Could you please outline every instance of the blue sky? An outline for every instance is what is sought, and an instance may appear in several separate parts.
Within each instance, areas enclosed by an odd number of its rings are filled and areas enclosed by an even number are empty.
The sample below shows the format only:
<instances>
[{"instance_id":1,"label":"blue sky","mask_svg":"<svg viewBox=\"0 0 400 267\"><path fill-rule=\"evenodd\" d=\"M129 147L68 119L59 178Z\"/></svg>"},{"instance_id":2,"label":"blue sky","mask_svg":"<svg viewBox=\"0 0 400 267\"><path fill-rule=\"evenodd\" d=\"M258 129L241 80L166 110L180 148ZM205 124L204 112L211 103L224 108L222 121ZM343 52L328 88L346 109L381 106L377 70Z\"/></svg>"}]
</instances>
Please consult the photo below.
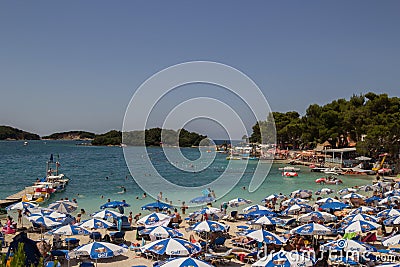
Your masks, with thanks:
<instances>
[{"instance_id":1,"label":"blue sky","mask_svg":"<svg viewBox=\"0 0 400 267\"><path fill-rule=\"evenodd\" d=\"M324 104L338 98L348 98L352 95L372 91L399 97L400 79L400 30L400 1L198 1L75 1L1 1L0 6L0 93L0 125L9 125L43 135L58 131L73 130L86 130L100 133L113 129L121 129L125 110L136 88L153 74L169 66L188 61L205 60L220 62L234 67L245 73L258 84L274 111L283 111L295 110L302 114L311 103ZM179 95L188 98L199 90L204 94L214 90L193 86L188 90L183 90ZM218 131L210 123L209 128L200 127L203 133L218 138ZM174 99L166 100L165 106L175 106ZM216 92L217 97L224 98L224 92ZM247 112L245 106L238 111ZM199 130L194 124L192 129ZM249 120L248 125L255 123Z\"/></svg>"}]
</instances>

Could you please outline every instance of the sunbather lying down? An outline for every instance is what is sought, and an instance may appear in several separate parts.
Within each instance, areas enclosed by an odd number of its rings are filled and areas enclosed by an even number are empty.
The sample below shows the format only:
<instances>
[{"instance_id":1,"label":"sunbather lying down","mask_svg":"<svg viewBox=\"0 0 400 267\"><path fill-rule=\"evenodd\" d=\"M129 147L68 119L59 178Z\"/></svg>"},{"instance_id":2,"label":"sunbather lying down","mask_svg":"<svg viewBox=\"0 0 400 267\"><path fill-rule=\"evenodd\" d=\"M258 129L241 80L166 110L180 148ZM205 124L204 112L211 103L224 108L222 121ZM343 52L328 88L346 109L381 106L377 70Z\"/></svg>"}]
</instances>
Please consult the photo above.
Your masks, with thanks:
<instances>
[{"instance_id":1,"label":"sunbather lying down","mask_svg":"<svg viewBox=\"0 0 400 267\"><path fill-rule=\"evenodd\" d=\"M252 239L249 238L245 236L237 236L239 237L235 237L230 240L240 243L247 243L251 241Z\"/></svg>"}]
</instances>

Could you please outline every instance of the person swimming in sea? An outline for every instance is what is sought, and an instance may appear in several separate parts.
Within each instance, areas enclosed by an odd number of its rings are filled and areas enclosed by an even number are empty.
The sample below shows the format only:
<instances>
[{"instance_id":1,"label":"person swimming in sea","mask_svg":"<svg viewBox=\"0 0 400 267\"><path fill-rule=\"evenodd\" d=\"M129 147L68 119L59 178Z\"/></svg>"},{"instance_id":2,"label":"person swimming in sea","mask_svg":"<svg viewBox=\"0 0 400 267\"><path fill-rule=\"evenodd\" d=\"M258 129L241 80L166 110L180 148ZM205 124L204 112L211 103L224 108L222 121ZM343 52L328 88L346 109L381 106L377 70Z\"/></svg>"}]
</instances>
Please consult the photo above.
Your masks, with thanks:
<instances>
[{"instance_id":1,"label":"person swimming in sea","mask_svg":"<svg viewBox=\"0 0 400 267\"><path fill-rule=\"evenodd\" d=\"M120 194L126 193L127 190L126 189L124 186L120 186L121 189L122 187L122 191L118 192Z\"/></svg>"}]
</instances>

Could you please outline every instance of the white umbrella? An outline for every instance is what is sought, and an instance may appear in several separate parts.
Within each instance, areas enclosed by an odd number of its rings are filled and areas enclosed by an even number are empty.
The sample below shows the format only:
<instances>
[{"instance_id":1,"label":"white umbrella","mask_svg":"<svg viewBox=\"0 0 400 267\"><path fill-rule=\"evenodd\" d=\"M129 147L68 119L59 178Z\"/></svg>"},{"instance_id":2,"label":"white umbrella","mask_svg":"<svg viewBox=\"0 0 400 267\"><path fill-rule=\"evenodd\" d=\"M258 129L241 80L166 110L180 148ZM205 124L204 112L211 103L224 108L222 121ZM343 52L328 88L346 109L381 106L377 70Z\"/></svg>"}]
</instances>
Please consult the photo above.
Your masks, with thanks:
<instances>
[{"instance_id":1,"label":"white umbrella","mask_svg":"<svg viewBox=\"0 0 400 267\"><path fill-rule=\"evenodd\" d=\"M56 234L63 235L69 235L67 236L74 235L89 235L90 233L89 231L79 226L75 225L65 225L48 232L46 233L54 235Z\"/></svg>"},{"instance_id":2,"label":"white umbrella","mask_svg":"<svg viewBox=\"0 0 400 267\"><path fill-rule=\"evenodd\" d=\"M347 194L341 197L343 199L364 199L365 197L365 196L355 193L351 193Z\"/></svg>"},{"instance_id":3,"label":"white umbrella","mask_svg":"<svg viewBox=\"0 0 400 267\"><path fill-rule=\"evenodd\" d=\"M330 194L331 194L335 192L333 189L327 188L323 188L315 192L315 195L322 195L327 194L325 195Z\"/></svg>"},{"instance_id":4,"label":"white umbrella","mask_svg":"<svg viewBox=\"0 0 400 267\"><path fill-rule=\"evenodd\" d=\"M303 215L298 218L299 223L300 222L308 222L314 219L322 219L326 222L334 221L337 219L335 215L325 212L314 212L316 211Z\"/></svg>"},{"instance_id":5,"label":"white umbrella","mask_svg":"<svg viewBox=\"0 0 400 267\"><path fill-rule=\"evenodd\" d=\"M166 239L158 240L153 242L146 245L141 248L142 251L150 251L157 254L162 255L167 254L165 255L185 256L197 253L201 251L201 247L186 240L177 238L168 238Z\"/></svg>"},{"instance_id":6,"label":"white umbrella","mask_svg":"<svg viewBox=\"0 0 400 267\"><path fill-rule=\"evenodd\" d=\"M114 218L119 218L123 216L125 216L124 215L115 211L105 209L105 210L100 211L95 213L91 215L94 218L98 218L106 220L111 217Z\"/></svg>"},{"instance_id":7,"label":"white umbrella","mask_svg":"<svg viewBox=\"0 0 400 267\"><path fill-rule=\"evenodd\" d=\"M382 241L382 244L385 246L391 246L400 244L400 234L397 234Z\"/></svg>"},{"instance_id":8,"label":"white umbrella","mask_svg":"<svg viewBox=\"0 0 400 267\"><path fill-rule=\"evenodd\" d=\"M354 193L358 191L357 189L353 188L344 188L346 189L339 190L337 193L340 195L344 195L350 193Z\"/></svg>"},{"instance_id":9,"label":"white umbrella","mask_svg":"<svg viewBox=\"0 0 400 267\"><path fill-rule=\"evenodd\" d=\"M218 222L208 220L204 220L206 221L199 222L193 225L191 228L193 231L204 232L214 232L223 231L227 229L227 226Z\"/></svg>"},{"instance_id":10,"label":"white umbrella","mask_svg":"<svg viewBox=\"0 0 400 267\"><path fill-rule=\"evenodd\" d=\"M152 213L146 216L145 216L138 220L137 224L139 224L147 226L153 226L162 225L166 226L168 225L171 218L170 216L160 213Z\"/></svg>"},{"instance_id":11,"label":"white umbrella","mask_svg":"<svg viewBox=\"0 0 400 267\"><path fill-rule=\"evenodd\" d=\"M38 207L38 204L31 203L29 202L24 202L22 201L11 205L6 208L6 210L23 210L27 208L34 208Z\"/></svg>"},{"instance_id":12,"label":"white umbrella","mask_svg":"<svg viewBox=\"0 0 400 267\"><path fill-rule=\"evenodd\" d=\"M373 222L366 221L360 220L356 220L358 221L354 221L348 225L344 228L345 232L345 233L362 232L364 233L367 232L375 230L381 227L381 225Z\"/></svg>"},{"instance_id":13,"label":"white umbrella","mask_svg":"<svg viewBox=\"0 0 400 267\"><path fill-rule=\"evenodd\" d=\"M258 205L254 205L244 208L243 211L244 213L248 213L256 211L264 210L271 211L271 209L267 208L268 207L263 206L256 204Z\"/></svg>"},{"instance_id":14,"label":"white umbrella","mask_svg":"<svg viewBox=\"0 0 400 267\"><path fill-rule=\"evenodd\" d=\"M28 209L28 210L30 213L29 217L30 216L41 216L50 218L55 219L65 218L66 216L66 214L55 211L50 209L44 208L40 208L38 209Z\"/></svg>"},{"instance_id":15,"label":"white umbrella","mask_svg":"<svg viewBox=\"0 0 400 267\"><path fill-rule=\"evenodd\" d=\"M336 202L340 202L342 201L332 198L328 197L330 198L324 198L316 201L317 204L322 204Z\"/></svg>"},{"instance_id":16,"label":"white umbrella","mask_svg":"<svg viewBox=\"0 0 400 267\"><path fill-rule=\"evenodd\" d=\"M262 216L260 217L255 220L254 220L253 224L268 225L275 225L277 220L272 218L274 217Z\"/></svg>"},{"instance_id":17,"label":"white umbrella","mask_svg":"<svg viewBox=\"0 0 400 267\"><path fill-rule=\"evenodd\" d=\"M162 265L164 267L206 267L210 267L214 266L202 261L195 258L187 257L179 257L181 258L176 258L170 261L169 261Z\"/></svg>"},{"instance_id":18,"label":"white umbrella","mask_svg":"<svg viewBox=\"0 0 400 267\"><path fill-rule=\"evenodd\" d=\"M123 254L129 251L125 248L121 246L106 242L93 242L78 247L67 254L71 258L76 258L80 256L88 256L92 259L110 258L116 256Z\"/></svg>"},{"instance_id":19,"label":"white umbrella","mask_svg":"<svg viewBox=\"0 0 400 267\"><path fill-rule=\"evenodd\" d=\"M286 200L281 203L283 206L297 204L304 204L309 202L309 200L298 198L291 198Z\"/></svg>"},{"instance_id":20,"label":"white umbrella","mask_svg":"<svg viewBox=\"0 0 400 267\"><path fill-rule=\"evenodd\" d=\"M309 223L311 224L302 225L295 228L290 231L292 234L307 235L327 235L332 234L332 230L329 228L323 225L315 223Z\"/></svg>"},{"instance_id":21,"label":"white umbrella","mask_svg":"<svg viewBox=\"0 0 400 267\"><path fill-rule=\"evenodd\" d=\"M156 237L166 238L171 237L180 237L184 235L178 231L174 229L162 226L156 226L154 227L146 228L140 232L141 235L145 235L144 234Z\"/></svg>"},{"instance_id":22,"label":"white umbrella","mask_svg":"<svg viewBox=\"0 0 400 267\"><path fill-rule=\"evenodd\" d=\"M364 243L349 239L342 239L334 241L325 244L320 247L322 251L338 251L342 250L347 251L370 252L376 251L376 248Z\"/></svg>"},{"instance_id":23,"label":"white umbrella","mask_svg":"<svg viewBox=\"0 0 400 267\"><path fill-rule=\"evenodd\" d=\"M56 226L58 226L62 224L60 221L56 221L56 219L51 218L43 216L37 215L33 215L28 217L27 217L29 221L33 222L37 224L39 224L46 228L50 228Z\"/></svg>"},{"instance_id":24,"label":"white umbrella","mask_svg":"<svg viewBox=\"0 0 400 267\"><path fill-rule=\"evenodd\" d=\"M233 199L229 201L228 200L228 205L232 207L237 207L241 205L250 204L252 201L244 199L245 198L237 198Z\"/></svg>"},{"instance_id":25,"label":"white umbrella","mask_svg":"<svg viewBox=\"0 0 400 267\"><path fill-rule=\"evenodd\" d=\"M261 229L257 230L250 230L246 235L246 236L256 240L259 242L264 242L267 244L272 244L283 245L285 241L285 239L271 232Z\"/></svg>"},{"instance_id":26,"label":"white umbrella","mask_svg":"<svg viewBox=\"0 0 400 267\"><path fill-rule=\"evenodd\" d=\"M353 215L363 213L373 212L375 210L372 208L364 206L360 206L359 208L352 210L349 214L349 215Z\"/></svg>"},{"instance_id":27,"label":"white umbrella","mask_svg":"<svg viewBox=\"0 0 400 267\"><path fill-rule=\"evenodd\" d=\"M93 218L85 221L79 224L79 226L86 228L93 229L105 229L114 226L114 224L110 222L100 219Z\"/></svg>"}]
</instances>

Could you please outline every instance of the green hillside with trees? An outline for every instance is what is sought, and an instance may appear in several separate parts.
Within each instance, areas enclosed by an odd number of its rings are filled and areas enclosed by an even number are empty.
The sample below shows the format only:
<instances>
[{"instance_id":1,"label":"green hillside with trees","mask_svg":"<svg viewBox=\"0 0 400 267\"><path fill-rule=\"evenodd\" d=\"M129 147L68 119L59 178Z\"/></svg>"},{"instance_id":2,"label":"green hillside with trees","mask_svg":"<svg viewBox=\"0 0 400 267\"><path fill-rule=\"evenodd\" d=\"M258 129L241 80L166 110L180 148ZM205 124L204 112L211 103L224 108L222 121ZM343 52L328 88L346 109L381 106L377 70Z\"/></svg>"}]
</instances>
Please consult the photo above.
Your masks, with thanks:
<instances>
[{"instance_id":1,"label":"green hillside with trees","mask_svg":"<svg viewBox=\"0 0 400 267\"><path fill-rule=\"evenodd\" d=\"M8 126L0 126L0 140L39 140L40 138L40 136L36 134L27 132L19 129Z\"/></svg>"},{"instance_id":2,"label":"green hillside with trees","mask_svg":"<svg viewBox=\"0 0 400 267\"><path fill-rule=\"evenodd\" d=\"M337 148L346 147L350 145L357 144L357 151L361 154L376 157L378 154L386 152L396 156L400 150L400 98L396 97L390 97L386 94L376 94L371 92L364 95L353 95L349 100L343 99L335 100L328 104L321 106L317 104L313 104L308 107L304 116L300 116L299 112L293 111L284 113L278 112L274 112L264 121L257 122L253 127L253 132L250 138L250 142L261 142L268 143L274 140L273 119L275 121L276 133L276 143L282 148L290 147L304 149L316 147L317 143L329 142L332 148ZM261 132L264 135L261 141Z\"/></svg>"},{"instance_id":3,"label":"green hillside with trees","mask_svg":"<svg viewBox=\"0 0 400 267\"><path fill-rule=\"evenodd\" d=\"M49 139L53 140L66 139L94 139L95 136L97 136L93 133L84 131L70 131L66 132L54 133L48 136L43 136L42 139Z\"/></svg>"}]
</instances>

